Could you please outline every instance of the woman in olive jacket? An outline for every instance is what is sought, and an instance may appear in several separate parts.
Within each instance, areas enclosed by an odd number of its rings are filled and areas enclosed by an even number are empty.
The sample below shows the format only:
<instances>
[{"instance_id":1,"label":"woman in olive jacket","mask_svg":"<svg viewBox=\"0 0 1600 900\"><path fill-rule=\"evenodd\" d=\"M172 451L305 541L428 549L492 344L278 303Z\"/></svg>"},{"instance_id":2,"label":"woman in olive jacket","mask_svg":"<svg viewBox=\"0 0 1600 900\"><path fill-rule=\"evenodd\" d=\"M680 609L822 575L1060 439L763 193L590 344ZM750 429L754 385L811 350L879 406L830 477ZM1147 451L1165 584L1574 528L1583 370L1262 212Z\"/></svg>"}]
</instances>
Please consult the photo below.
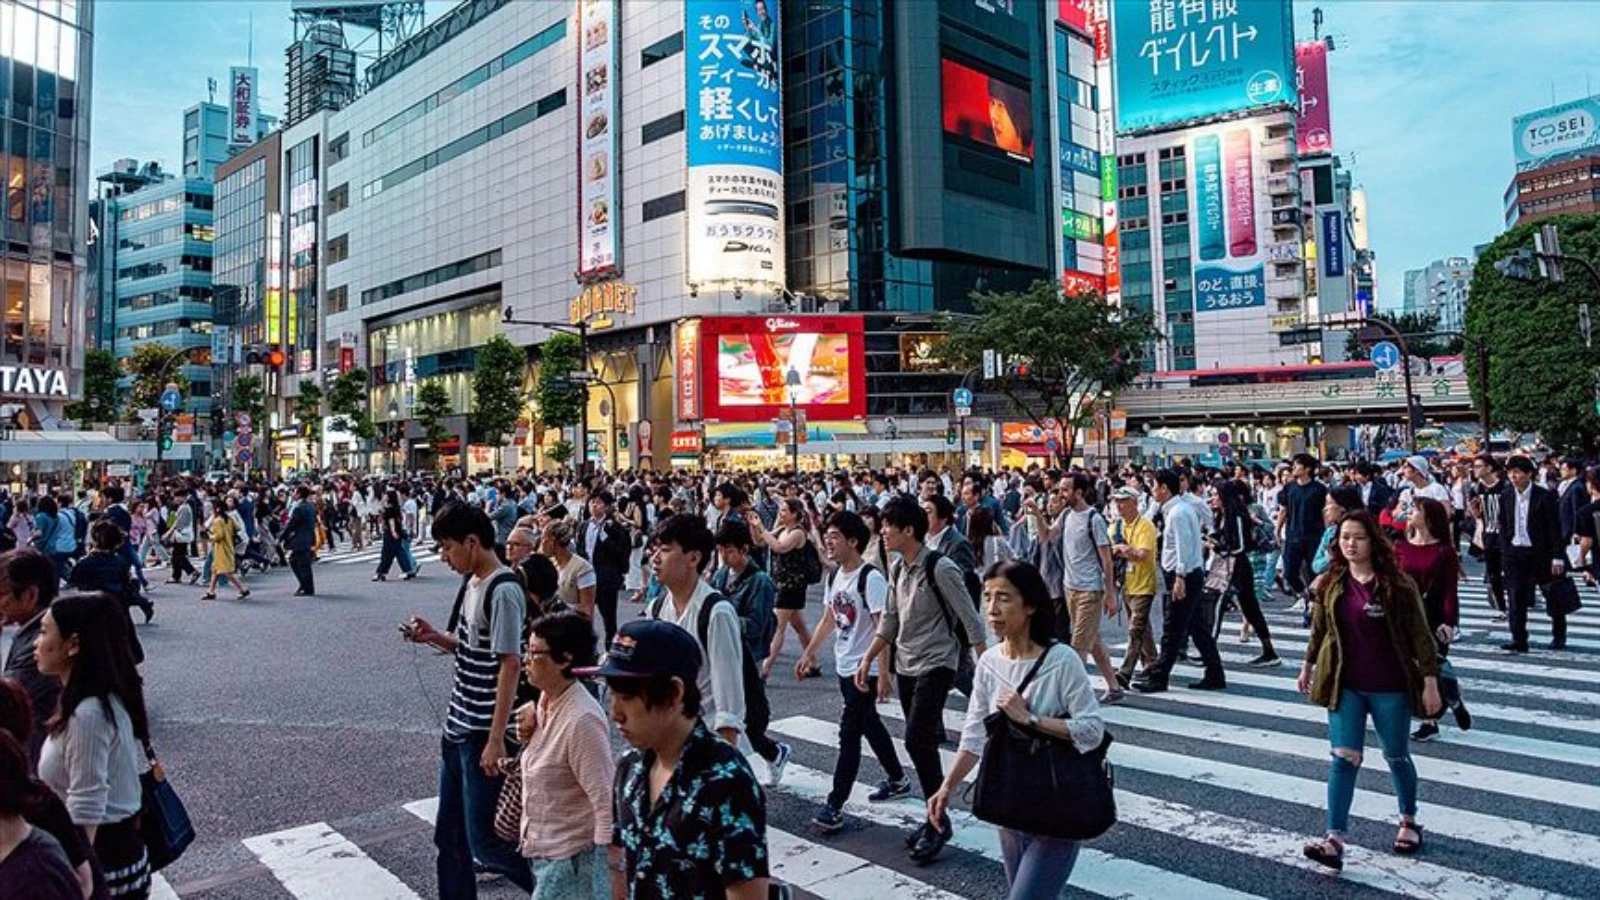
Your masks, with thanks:
<instances>
[{"instance_id":1,"label":"woman in olive jacket","mask_svg":"<svg viewBox=\"0 0 1600 900\"><path fill-rule=\"evenodd\" d=\"M1416 823L1418 774L1409 752L1409 719L1437 715L1442 706L1438 685L1440 665L1419 594L1412 580L1398 569L1393 550L1370 513L1359 511L1343 515L1331 553L1332 562L1313 604L1311 632L1297 685L1316 703L1327 708L1331 749L1326 838L1306 843L1305 856L1334 870L1342 869L1345 834L1363 751L1367 717L1371 716L1394 786L1402 822L1391 850L1400 855L1416 854L1423 844L1422 827Z\"/></svg>"}]
</instances>

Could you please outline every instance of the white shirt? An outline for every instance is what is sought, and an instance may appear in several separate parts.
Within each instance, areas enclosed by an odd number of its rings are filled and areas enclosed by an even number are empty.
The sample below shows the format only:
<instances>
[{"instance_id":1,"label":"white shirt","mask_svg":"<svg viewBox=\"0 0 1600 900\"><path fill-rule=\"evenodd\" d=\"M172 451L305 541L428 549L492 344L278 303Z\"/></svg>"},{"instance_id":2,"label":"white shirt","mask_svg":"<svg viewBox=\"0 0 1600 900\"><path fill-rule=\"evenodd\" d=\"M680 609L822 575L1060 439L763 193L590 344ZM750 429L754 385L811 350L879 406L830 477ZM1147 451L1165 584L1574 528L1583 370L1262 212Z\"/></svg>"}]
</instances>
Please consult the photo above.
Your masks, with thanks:
<instances>
[{"instance_id":1,"label":"white shirt","mask_svg":"<svg viewBox=\"0 0 1600 900\"><path fill-rule=\"evenodd\" d=\"M835 574L826 592L827 610L833 617L836 631L835 654L836 671L840 677L849 678L856 674L878 629L873 619L882 615L887 599L889 587L886 575L875 567L866 575L864 599L858 589L861 582L861 569L867 564L864 560L848 571L841 567ZM877 666L869 667L869 674L875 675Z\"/></svg>"},{"instance_id":2,"label":"white shirt","mask_svg":"<svg viewBox=\"0 0 1600 900\"><path fill-rule=\"evenodd\" d=\"M702 646L702 663L697 681L702 697L702 716L713 731L733 727L741 732L741 749L743 749L746 708L743 683L742 625L731 603L721 603L711 614L707 629L707 641L711 647ZM647 607L647 615L675 624L689 632L699 645L698 625L701 607L708 596L716 592L702 579L697 579L694 591L681 614L677 611L671 591L666 591L656 614L656 604Z\"/></svg>"},{"instance_id":3,"label":"white shirt","mask_svg":"<svg viewBox=\"0 0 1600 900\"><path fill-rule=\"evenodd\" d=\"M1516 491L1513 486L1513 492L1515 497L1513 546L1531 548L1531 539L1528 528L1528 520L1530 512L1532 483L1524 491Z\"/></svg>"},{"instance_id":4,"label":"white shirt","mask_svg":"<svg viewBox=\"0 0 1600 900\"><path fill-rule=\"evenodd\" d=\"M925 536L924 545L930 549L937 549L942 538L946 531L948 531L950 526L945 527L936 532L930 532Z\"/></svg>"},{"instance_id":5,"label":"white shirt","mask_svg":"<svg viewBox=\"0 0 1600 900\"><path fill-rule=\"evenodd\" d=\"M65 802L72 821L78 825L104 825L123 821L140 812L142 793L140 776L149 766L134 734L130 716L119 699L111 697L114 719L107 719L104 707L97 697L80 701L64 731L47 737L42 748L38 768L40 778Z\"/></svg>"},{"instance_id":6,"label":"white shirt","mask_svg":"<svg viewBox=\"0 0 1600 900\"><path fill-rule=\"evenodd\" d=\"M1075 747L1081 752L1090 752L1100 744L1105 730L1098 703L1082 660L1070 647L1062 645L1046 648L1047 657L1023 694L1031 713L1040 717L1065 719ZM1005 645L997 644L987 649L978 661L974 677L974 686L958 748L981 756L987 737L984 718L998 709L998 696L1003 689L1016 690L1038 659L1012 659L1005 655Z\"/></svg>"}]
</instances>

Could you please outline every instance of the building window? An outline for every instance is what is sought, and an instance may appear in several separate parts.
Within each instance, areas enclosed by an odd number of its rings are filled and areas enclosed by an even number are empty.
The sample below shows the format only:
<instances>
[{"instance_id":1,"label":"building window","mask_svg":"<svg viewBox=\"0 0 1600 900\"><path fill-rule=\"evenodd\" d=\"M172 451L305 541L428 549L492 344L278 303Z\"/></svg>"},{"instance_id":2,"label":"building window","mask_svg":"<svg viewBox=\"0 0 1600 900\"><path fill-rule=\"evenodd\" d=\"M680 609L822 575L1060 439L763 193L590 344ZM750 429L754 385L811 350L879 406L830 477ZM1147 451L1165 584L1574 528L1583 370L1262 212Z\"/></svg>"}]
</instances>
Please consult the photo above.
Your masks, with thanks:
<instances>
[{"instance_id":1,"label":"building window","mask_svg":"<svg viewBox=\"0 0 1600 900\"><path fill-rule=\"evenodd\" d=\"M349 153L349 133L346 132L330 140L327 148L329 165L339 162L346 158Z\"/></svg>"},{"instance_id":2,"label":"building window","mask_svg":"<svg viewBox=\"0 0 1600 900\"><path fill-rule=\"evenodd\" d=\"M349 190L348 183L335 186L330 189L327 196L327 206L326 213L331 214L346 210L349 205Z\"/></svg>"},{"instance_id":3,"label":"building window","mask_svg":"<svg viewBox=\"0 0 1600 900\"><path fill-rule=\"evenodd\" d=\"M646 222L684 211L686 203L686 195L684 191L679 191L672 194L646 201L643 205L643 221Z\"/></svg>"},{"instance_id":4,"label":"building window","mask_svg":"<svg viewBox=\"0 0 1600 900\"><path fill-rule=\"evenodd\" d=\"M683 51L684 47L684 33L679 31L643 49L640 55L640 65L641 69L651 66Z\"/></svg>"},{"instance_id":5,"label":"building window","mask_svg":"<svg viewBox=\"0 0 1600 900\"><path fill-rule=\"evenodd\" d=\"M327 314L341 313L346 311L348 307L348 289L346 285L329 289L326 296Z\"/></svg>"},{"instance_id":6,"label":"building window","mask_svg":"<svg viewBox=\"0 0 1600 900\"><path fill-rule=\"evenodd\" d=\"M685 114L682 110L645 124L641 129L641 144L649 144L666 137L683 131L685 127Z\"/></svg>"},{"instance_id":7,"label":"building window","mask_svg":"<svg viewBox=\"0 0 1600 900\"><path fill-rule=\"evenodd\" d=\"M551 94L473 132L467 134L364 185L362 189L362 198L367 199L398 186L477 147L501 137L563 107L566 103L566 90L562 89Z\"/></svg>"},{"instance_id":8,"label":"building window","mask_svg":"<svg viewBox=\"0 0 1600 900\"><path fill-rule=\"evenodd\" d=\"M349 246L348 235L340 235L329 239L327 246L327 262L331 264L345 261L349 256Z\"/></svg>"},{"instance_id":9,"label":"building window","mask_svg":"<svg viewBox=\"0 0 1600 900\"><path fill-rule=\"evenodd\" d=\"M362 303L367 304L416 291L471 274L500 266L502 253L497 249L489 252L390 282L375 288L363 291L361 297Z\"/></svg>"}]
</instances>

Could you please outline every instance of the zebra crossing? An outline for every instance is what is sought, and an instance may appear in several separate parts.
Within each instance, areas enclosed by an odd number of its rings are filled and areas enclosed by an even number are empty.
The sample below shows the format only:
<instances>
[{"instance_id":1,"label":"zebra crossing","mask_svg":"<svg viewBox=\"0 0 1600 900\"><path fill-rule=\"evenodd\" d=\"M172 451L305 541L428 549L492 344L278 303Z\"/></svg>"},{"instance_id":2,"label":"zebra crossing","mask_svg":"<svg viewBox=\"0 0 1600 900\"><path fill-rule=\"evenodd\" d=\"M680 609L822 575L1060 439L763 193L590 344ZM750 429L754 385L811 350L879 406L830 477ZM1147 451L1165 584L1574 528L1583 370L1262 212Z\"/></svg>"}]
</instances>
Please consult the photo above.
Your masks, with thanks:
<instances>
[{"instance_id":1,"label":"zebra crossing","mask_svg":"<svg viewBox=\"0 0 1600 900\"><path fill-rule=\"evenodd\" d=\"M381 559L381 548L376 544L369 544L359 550L348 547L332 550L319 555L318 564L341 565L369 565L375 568ZM439 561L439 555L427 546L413 544L413 555L419 565Z\"/></svg>"},{"instance_id":2,"label":"zebra crossing","mask_svg":"<svg viewBox=\"0 0 1600 900\"><path fill-rule=\"evenodd\" d=\"M1371 735L1354 800L1345 873L1333 877L1302 858L1301 843L1322 830L1328 760L1325 713L1302 699L1294 683L1307 637L1299 617L1274 600L1267 612L1275 645L1287 664L1274 670L1244 667L1256 647L1239 641L1237 613L1227 617L1221 641L1230 686L1222 693L1185 691L1181 667L1168 694L1130 697L1101 711L1116 740L1110 754L1118 778L1119 825L1082 849L1068 895L1125 898L1215 898L1388 896L1496 900L1600 896L1600 692L1600 656L1577 642L1579 635L1600 636L1600 605L1586 589L1584 608L1570 618L1569 650L1512 656L1497 649L1507 633L1487 603L1481 583L1462 583L1462 638L1449 652L1475 726L1460 732L1447 716L1438 739L1410 747L1421 783L1419 820L1426 828L1427 848L1415 859L1390 854L1397 814L1385 759ZM872 805L863 799L882 773L868 752L840 833L823 838L807 825L831 789L838 731L836 720L816 714L788 714L778 701L770 733L795 749L782 783L768 792L771 873L807 898L946 898L1003 896L1002 858L997 830L973 818L960 797L952 811L955 835L942 858L920 868L905 858L899 840L924 814L916 797ZM241 845L286 895L305 900L406 900L434 895L432 883L385 867L380 850L322 821L244 839ZM433 819L436 801L427 797L403 806L419 828ZM945 711L945 726L955 732L965 720L965 699L953 696ZM905 718L894 702L878 707L898 744ZM155 896L162 899L205 897L160 880ZM1537 611L1531 617L1536 644L1549 622ZM828 678L804 690L834 690Z\"/></svg>"}]
</instances>

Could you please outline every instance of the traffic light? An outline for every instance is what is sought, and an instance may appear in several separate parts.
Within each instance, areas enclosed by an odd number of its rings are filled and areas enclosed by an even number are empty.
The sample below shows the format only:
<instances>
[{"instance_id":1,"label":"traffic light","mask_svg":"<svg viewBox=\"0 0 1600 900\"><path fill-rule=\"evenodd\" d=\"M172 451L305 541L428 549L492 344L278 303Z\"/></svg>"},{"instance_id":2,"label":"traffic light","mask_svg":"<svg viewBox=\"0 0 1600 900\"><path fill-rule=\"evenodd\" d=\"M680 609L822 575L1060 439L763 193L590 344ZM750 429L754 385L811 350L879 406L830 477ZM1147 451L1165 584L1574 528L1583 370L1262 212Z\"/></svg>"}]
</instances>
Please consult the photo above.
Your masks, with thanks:
<instances>
[{"instance_id":1,"label":"traffic light","mask_svg":"<svg viewBox=\"0 0 1600 900\"><path fill-rule=\"evenodd\" d=\"M172 451L174 443L173 434L175 421L172 413L163 409L158 413L157 426L157 441L159 449L163 452Z\"/></svg>"},{"instance_id":2,"label":"traffic light","mask_svg":"<svg viewBox=\"0 0 1600 900\"><path fill-rule=\"evenodd\" d=\"M954 425L947 426L947 444L953 446L958 442L958 428Z\"/></svg>"},{"instance_id":3,"label":"traffic light","mask_svg":"<svg viewBox=\"0 0 1600 900\"><path fill-rule=\"evenodd\" d=\"M248 365L258 365L264 363L264 354L262 350L259 346L252 345L245 348L244 362Z\"/></svg>"},{"instance_id":4,"label":"traffic light","mask_svg":"<svg viewBox=\"0 0 1600 900\"><path fill-rule=\"evenodd\" d=\"M278 346L274 345L269 348L264 355L263 360L268 367L272 369L279 369L283 367L287 359L286 355Z\"/></svg>"},{"instance_id":5,"label":"traffic light","mask_svg":"<svg viewBox=\"0 0 1600 900\"><path fill-rule=\"evenodd\" d=\"M1535 252L1526 248L1521 248L1494 263L1495 269L1505 278L1522 281L1530 281L1535 279Z\"/></svg>"}]
</instances>

